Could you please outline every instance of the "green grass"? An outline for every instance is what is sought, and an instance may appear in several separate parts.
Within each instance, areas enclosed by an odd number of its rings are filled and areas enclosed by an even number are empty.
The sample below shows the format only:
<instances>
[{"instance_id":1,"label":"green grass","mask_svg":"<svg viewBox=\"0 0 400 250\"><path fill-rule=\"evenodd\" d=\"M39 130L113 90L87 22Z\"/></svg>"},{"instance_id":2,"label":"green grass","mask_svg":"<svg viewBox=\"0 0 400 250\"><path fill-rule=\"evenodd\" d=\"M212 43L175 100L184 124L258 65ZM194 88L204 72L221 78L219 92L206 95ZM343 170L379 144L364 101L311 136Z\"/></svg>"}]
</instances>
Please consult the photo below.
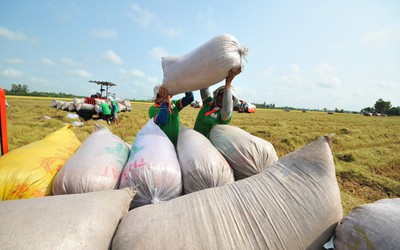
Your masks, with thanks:
<instances>
[{"instance_id":1,"label":"green grass","mask_svg":"<svg viewBox=\"0 0 400 250\"><path fill-rule=\"evenodd\" d=\"M303 113L299 111L285 112L281 110L259 109L254 114L240 113L235 112L231 124L237 126L250 133L272 143L280 157L304 146L323 135L334 134L333 141L333 151L338 181L341 191L343 208L346 214L355 206L385 198L400 197L400 157L397 156L400 151L400 117L366 117L361 115L336 113L332 115L322 112L313 112ZM38 140L73 121L67 117L68 112L49 107L52 98L13 97L7 98L11 108L7 109L8 125L9 151ZM124 112L119 114L121 126L107 125L112 132L128 143L132 143L137 133L149 120L147 111L151 104L142 102L133 102L131 112ZM82 121L85 126L72 128L76 135L83 142L94 130L94 126L96 122L106 125L105 121L97 120ZM181 121L183 125L193 128L198 109L187 107L181 111ZM51 120L42 119L43 115L51 116Z\"/></svg>"}]
</instances>

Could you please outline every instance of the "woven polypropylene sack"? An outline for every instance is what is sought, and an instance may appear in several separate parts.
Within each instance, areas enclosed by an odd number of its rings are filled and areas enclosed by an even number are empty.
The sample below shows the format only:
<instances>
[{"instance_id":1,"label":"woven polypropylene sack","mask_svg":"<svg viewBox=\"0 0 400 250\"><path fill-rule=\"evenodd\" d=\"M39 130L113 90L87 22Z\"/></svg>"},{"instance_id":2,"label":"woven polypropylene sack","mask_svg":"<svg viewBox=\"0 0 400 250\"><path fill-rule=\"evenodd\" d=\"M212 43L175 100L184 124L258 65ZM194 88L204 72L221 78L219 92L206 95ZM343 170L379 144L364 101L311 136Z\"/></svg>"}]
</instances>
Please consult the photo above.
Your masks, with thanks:
<instances>
[{"instance_id":1,"label":"woven polypropylene sack","mask_svg":"<svg viewBox=\"0 0 400 250\"><path fill-rule=\"evenodd\" d=\"M310 249L322 249L324 243L330 239L338 223L342 217L342 207L333 158L327 137L322 137L301 149L282 157L274 164L261 173L228 185L204 190L179 197L164 203L156 204L131 210L121 221L112 244L112 249L283 249L287 250Z\"/></svg>"},{"instance_id":2,"label":"woven polypropylene sack","mask_svg":"<svg viewBox=\"0 0 400 250\"><path fill-rule=\"evenodd\" d=\"M218 150L214 147L208 139L200 133L192 129L182 126L180 129L177 146L178 157L182 172L184 193L187 194L209 188L220 186L234 182L233 172L228 163Z\"/></svg>"},{"instance_id":3,"label":"woven polypropylene sack","mask_svg":"<svg viewBox=\"0 0 400 250\"><path fill-rule=\"evenodd\" d=\"M128 160L122 175L119 188L130 187L134 186L138 190L137 194L133 200L131 208L133 208L144 205L166 201L179 196L182 194L182 180L180 167L174 146L164 132L154 122L151 118L142 129L137 134L133 143Z\"/></svg>"},{"instance_id":4,"label":"woven polypropylene sack","mask_svg":"<svg viewBox=\"0 0 400 250\"><path fill-rule=\"evenodd\" d=\"M97 249L109 249L114 234L120 220L128 211L130 203L135 192L132 188L124 190L113 190L79 194L52 196L42 197L30 199L7 201L1 202L0 209L0 235L1 249Z\"/></svg>"},{"instance_id":5,"label":"woven polypropylene sack","mask_svg":"<svg viewBox=\"0 0 400 250\"><path fill-rule=\"evenodd\" d=\"M351 210L349 214L343 218L337 227L334 240L335 249L376 249L387 250L398 249L400 245L399 229L400 221L400 198L396 198L392 199L385 199L379 200L373 203L358 206Z\"/></svg>"},{"instance_id":6,"label":"woven polypropylene sack","mask_svg":"<svg viewBox=\"0 0 400 250\"><path fill-rule=\"evenodd\" d=\"M247 53L247 48L241 45L234 36L227 34L222 34L214 38L203 44L188 54L178 57L174 57L170 56L162 58L162 67L164 75L162 85L168 89L168 93L172 95L205 88L214 84L220 82L226 78L230 69L235 68L241 68L244 63L244 59Z\"/></svg>"},{"instance_id":7,"label":"woven polypropylene sack","mask_svg":"<svg viewBox=\"0 0 400 250\"><path fill-rule=\"evenodd\" d=\"M60 170L56 176L52 188L53 194L72 194L106 190L117 189L119 184L120 177L129 155L129 149L125 142L119 137L115 135L105 126L98 124L98 130L89 135L76 152L64 165Z\"/></svg>"},{"instance_id":8,"label":"woven polypropylene sack","mask_svg":"<svg viewBox=\"0 0 400 250\"><path fill-rule=\"evenodd\" d=\"M48 135L43 139L29 144L9 152L0 157L0 199L5 200L20 199L38 197L47 195L51 195L53 181L54 177L67 160L73 155L81 143L72 130L72 125L68 125Z\"/></svg>"},{"instance_id":9,"label":"woven polypropylene sack","mask_svg":"<svg viewBox=\"0 0 400 250\"><path fill-rule=\"evenodd\" d=\"M210 139L213 144L224 156L234 171L236 181L259 173L277 161L278 157L274 146L269 142L251 134L238 127L229 125L215 125L210 132Z\"/></svg>"}]
</instances>

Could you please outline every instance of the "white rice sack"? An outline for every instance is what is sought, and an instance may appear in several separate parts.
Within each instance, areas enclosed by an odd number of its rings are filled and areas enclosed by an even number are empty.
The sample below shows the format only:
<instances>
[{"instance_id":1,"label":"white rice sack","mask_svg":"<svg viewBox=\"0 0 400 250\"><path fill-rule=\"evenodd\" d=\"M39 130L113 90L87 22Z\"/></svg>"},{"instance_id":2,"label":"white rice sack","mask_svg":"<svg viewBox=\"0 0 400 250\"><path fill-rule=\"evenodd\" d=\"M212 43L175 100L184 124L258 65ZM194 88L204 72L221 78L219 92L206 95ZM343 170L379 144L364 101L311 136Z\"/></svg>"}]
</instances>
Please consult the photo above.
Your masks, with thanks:
<instances>
[{"instance_id":1,"label":"white rice sack","mask_svg":"<svg viewBox=\"0 0 400 250\"><path fill-rule=\"evenodd\" d=\"M58 172L54 180L52 188L53 194L69 194L84 193L96 191L116 189L118 188L120 178L124 167L128 159L129 153L129 149L124 141L120 138L112 133L107 127L97 124L100 129L92 133L81 145L75 153L69 159Z\"/></svg>"},{"instance_id":2,"label":"white rice sack","mask_svg":"<svg viewBox=\"0 0 400 250\"><path fill-rule=\"evenodd\" d=\"M1 249L85 249L108 250L111 244L112 239L120 220L128 211L129 205L135 192L132 190L127 189L125 190L117 190L97 192L90 193L58 196L49 196L29 199L4 201L0 203L0 235Z\"/></svg>"},{"instance_id":3,"label":"white rice sack","mask_svg":"<svg viewBox=\"0 0 400 250\"><path fill-rule=\"evenodd\" d=\"M121 112L123 112L127 110L127 107L124 105L120 103L117 103L118 107L118 110Z\"/></svg>"},{"instance_id":4,"label":"white rice sack","mask_svg":"<svg viewBox=\"0 0 400 250\"><path fill-rule=\"evenodd\" d=\"M168 89L169 94L173 95L205 88L222 81L227 77L230 69L235 68L241 68L244 63L244 58L247 54L247 49L240 44L234 36L227 34L222 34L212 39L186 55L178 57L162 57L162 67L164 75L162 85Z\"/></svg>"},{"instance_id":5,"label":"white rice sack","mask_svg":"<svg viewBox=\"0 0 400 250\"><path fill-rule=\"evenodd\" d=\"M84 103L84 99L82 98L73 98L73 102L76 107L78 104L83 104Z\"/></svg>"},{"instance_id":6,"label":"white rice sack","mask_svg":"<svg viewBox=\"0 0 400 250\"><path fill-rule=\"evenodd\" d=\"M74 103L71 102L68 106L67 110L71 112L73 111L77 111L76 110Z\"/></svg>"},{"instance_id":7,"label":"white rice sack","mask_svg":"<svg viewBox=\"0 0 400 250\"><path fill-rule=\"evenodd\" d=\"M96 105L98 104L94 105L94 110L97 114L101 113L99 112L100 110L100 105Z\"/></svg>"},{"instance_id":8,"label":"white rice sack","mask_svg":"<svg viewBox=\"0 0 400 250\"><path fill-rule=\"evenodd\" d=\"M133 209L122 219L112 243L112 250L124 249L275 249L279 250L322 249L324 243L330 239L338 223L342 217L342 207L339 188L336 177L333 157L328 143L329 138L321 138L299 150L282 157L278 162L261 173L231 184L208 189L182 196L167 202Z\"/></svg>"},{"instance_id":9,"label":"white rice sack","mask_svg":"<svg viewBox=\"0 0 400 250\"><path fill-rule=\"evenodd\" d=\"M76 105L76 111L80 111L80 110L83 105L83 103L80 103Z\"/></svg>"},{"instance_id":10,"label":"white rice sack","mask_svg":"<svg viewBox=\"0 0 400 250\"><path fill-rule=\"evenodd\" d=\"M61 105L61 109L65 111L69 111L69 109L68 109L71 102L64 102L62 106Z\"/></svg>"},{"instance_id":11,"label":"white rice sack","mask_svg":"<svg viewBox=\"0 0 400 250\"><path fill-rule=\"evenodd\" d=\"M336 235L334 239L334 243L335 249L379 249L386 250L399 249L400 243L400 231L399 227L400 223L400 198L394 198L392 199L385 199L379 200L373 203L361 205L356 207L345 217L340 222L336 229Z\"/></svg>"},{"instance_id":12,"label":"white rice sack","mask_svg":"<svg viewBox=\"0 0 400 250\"><path fill-rule=\"evenodd\" d=\"M56 108L58 103L58 101L56 100L52 100L50 104L50 107Z\"/></svg>"},{"instance_id":13,"label":"white rice sack","mask_svg":"<svg viewBox=\"0 0 400 250\"><path fill-rule=\"evenodd\" d=\"M56 108L60 110L61 108L62 110L62 108L65 103L65 101L58 101L57 104Z\"/></svg>"},{"instance_id":14,"label":"white rice sack","mask_svg":"<svg viewBox=\"0 0 400 250\"><path fill-rule=\"evenodd\" d=\"M90 104L85 103L81 105L79 110L91 111L95 111L95 105L91 104ZM77 109L78 111L78 106Z\"/></svg>"},{"instance_id":15,"label":"white rice sack","mask_svg":"<svg viewBox=\"0 0 400 250\"><path fill-rule=\"evenodd\" d=\"M238 127L229 125L215 125L210 132L210 139L213 145L220 151L234 171L235 179L238 180L260 173L278 160L278 157L274 147L271 143L258 137L254 136Z\"/></svg>"},{"instance_id":16,"label":"white rice sack","mask_svg":"<svg viewBox=\"0 0 400 250\"><path fill-rule=\"evenodd\" d=\"M184 193L187 194L209 188L220 186L234 182L233 172L228 163L218 150L214 147L208 139L200 133L192 129L182 126L180 129L177 146L178 157L182 172Z\"/></svg>"},{"instance_id":17,"label":"white rice sack","mask_svg":"<svg viewBox=\"0 0 400 250\"><path fill-rule=\"evenodd\" d=\"M125 99L126 100L123 100L121 104L122 104L126 107L126 111L131 111L132 109L132 108L131 104L129 100Z\"/></svg>"},{"instance_id":18,"label":"white rice sack","mask_svg":"<svg viewBox=\"0 0 400 250\"><path fill-rule=\"evenodd\" d=\"M97 98L93 99L95 100L95 105L100 105L102 101L102 99Z\"/></svg>"},{"instance_id":19,"label":"white rice sack","mask_svg":"<svg viewBox=\"0 0 400 250\"><path fill-rule=\"evenodd\" d=\"M174 146L170 140L154 121L151 118L144 127L140 130L136 136L131 149L129 159L125 167L120 184L120 188L136 186L139 191L132 202L131 208L153 203L158 203L162 201L166 201L181 195L182 191L182 180L180 167Z\"/></svg>"}]
</instances>

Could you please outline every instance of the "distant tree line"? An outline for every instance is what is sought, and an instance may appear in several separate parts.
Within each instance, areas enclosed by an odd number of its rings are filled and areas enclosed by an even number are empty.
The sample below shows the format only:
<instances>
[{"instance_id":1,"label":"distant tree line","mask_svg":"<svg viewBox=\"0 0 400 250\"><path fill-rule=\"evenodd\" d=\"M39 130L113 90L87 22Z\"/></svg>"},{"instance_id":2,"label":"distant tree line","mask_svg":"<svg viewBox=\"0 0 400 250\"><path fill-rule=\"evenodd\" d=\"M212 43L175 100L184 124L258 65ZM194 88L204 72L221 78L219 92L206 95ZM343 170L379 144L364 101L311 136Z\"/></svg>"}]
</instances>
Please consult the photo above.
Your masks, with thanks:
<instances>
[{"instance_id":1,"label":"distant tree line","mask_svg":"<svg viewBox=\"0 0 400 250\"><path fill-rule=\"evenodd\" d=\"M28 85L18 84L12 84L10 90L4 89L6 95L11 95L26 96L30 96L49 97L68 98L81 97L83 96L77 96L72 94L68 94L61 92L57 93L51 92L38 92L36 91L30 92L28 88Z\"/></svg>"},{"instance_id":2,"label":"distant tree line","mask_svg":"<svg viewBox=\"0 0 400 250\"><path fill-rule=\"evenodd\" d=\"M377 113L392 116L399 116L400 114L400 107L392 107L391 102L389 101L385 101L381 98L377 100L374 106L375 107L367 107L361 110L362 113L368 112L371 113Z\"/></svg>"}]
</instances>

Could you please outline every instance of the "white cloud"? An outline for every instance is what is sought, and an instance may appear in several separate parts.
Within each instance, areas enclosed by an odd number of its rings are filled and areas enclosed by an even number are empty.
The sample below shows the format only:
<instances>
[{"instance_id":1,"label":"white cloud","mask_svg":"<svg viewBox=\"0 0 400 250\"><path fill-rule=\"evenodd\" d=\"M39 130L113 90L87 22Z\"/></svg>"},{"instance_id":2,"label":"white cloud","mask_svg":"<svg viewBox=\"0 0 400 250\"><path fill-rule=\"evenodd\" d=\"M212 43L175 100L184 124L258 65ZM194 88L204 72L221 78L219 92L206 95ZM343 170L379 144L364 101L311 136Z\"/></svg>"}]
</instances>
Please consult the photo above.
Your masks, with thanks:
<instances>
[{"instance_id":1,"label":"white cloud","mask_svg":"<svg viewBox=\"0 0 400 250\"><path fill-rule=\"evenodd\" d=\"M120 73L123 75L130 77L138 78L147 81L145 82L156 83L158 82L158 80L157 78L152 76L148 76L142 71L138 69L127 70L125 69L120 69Z\"/></svg>"},{"instance_id":2,"label":"white cloud","mask_svg":"<svg viewBox=\"0 0 400 250\"><path fill-rule=\"evenodd\" d=\"M103 59L104 58L108 61L114 64L122 64L123 62L121 58L116 53L111 50L106 51L103 55Z\"/></svg>"},{"instance_id":3,"label":"white cloud","mask_svg":"<svg viewBox=\"0 0 400 250\"><path fill-rule=\"evenodd\" d=\"M183 35L183 31L182 28L178 27L180 28L164 28L163 27L162 32L169 37L174 38L174 37L178 37Z\"/></svg>"},{"instance_id":4,"label":"white cloud","mask_svg":"<svg viewBox=\"0 0 400 250\"><path fill-rule=\"evenodd\" d=\"M11 31L2 26L0 26L0 36L2 36L10 40L28 41L35 40L30 38L28 36L19 31L13 32L15 31Z\"/></svg>"},{"instance_id":5,"label":"white cloud","mask_svg":"<svg viewBox=\"0 0 400 250\"><path fill-rule=\"evenodd\" d=\"M51 60L47 58L41 58L42 65L43 64L49 65L52 66L56 64Z\"/></svg>"},{"instance_id":6,"label":"white cloud","mask_svg":"<svg viewBox=\"0 0 400 250\"><path fill-rule=\"evenodd\" d=\"M85 70L83 69L77 69L72 71L71 70L71 74L77 76L85 78L89 78L92 77L92 74L91 74Z\"/></svg>"},{"instance_id":7,"label":"white cloud","mask_svg":"<svg viewBox=\"0 0 400 250\"><path fill-rule=\"evenodd\" d=\"M150 49L148 53L150 56L152 58L156 60L160 60L161 58L169 55L169 53L164 49L166 48L160 47L155 47L151 49Z\"/></svg>"},{"instance_id":8,"label":"white cloud","mask_svg":"<svg viewBox=\"0 0 400 250\"><path fill-rule=\"evenodd\" d=\"M70 58L63 58L61 59L60 60L60 61L62 64L72 66L78 64L75 62Z\"/></svg>"},{"instance_id":9,"label":"white cloud","mask_svg":"<svg viewBox=\"0 0 400 250\"><path fill-rule=\"evenodd\" d=\"M169 37L175 37L180 36L184 33L183 32L182 28L178 27L179 28L174 28L166 27L162 24L166 23L162 20L155 14L148 10L144 9L143 9L137 4L133 4L132 3L131 8L133 12L128 13L129 16L139 25L145 28L153 28L160 32Z\"/></svg>"},{"instance_id":10,"label":"white cloud","mask_svg":"<svg viewBox=\"0 0 400 250\"><path fill-rule=\"evenodd\" d=\"M300 66L296 64L292 64L291 66L290 64L290 69L293 74L297 74L301 73Z\"/></svg>"},{"instance_id":11,"label":"white cloud","mask_svg":"<svg viewBox=\"0 0 400 250\"><path fill-rule=\"evenodd\" d=\"M117 31L116 33L115 29L96 29L91 31L92 35L96 37L108 39L116 39L118 36Z\"/></svg>"},{"instance_id":12,"label":"white cloud","mask_svg":"<svg viewBox=\"0 0 400 250\"><path fill-rule=\"evenodd\" d=\"M45 79L33 77L30 77L30 81L32 81L34 83L46 83L49 82Z\"/></svg>"},{"instance_id":13,"label":"white cloud","mask_svg":"<svg viewBox=\"0 0 400 250\"><path fill-rule=\"evenodd\" d=\"M200 11L198 14L198 19L199 23L200 23L205 26L206 29L212 29L215 25L215 23L213 19L213 14L214 12L212 8L209 8L205 11Z\"/></svg>"},{"instance_id":14,"label":"white cloud","mask_svg":"<svg viewBox=\"0 0 400 250\"><path fill-rule=\"evenodd\" d=\"M7 59L6 62L10 64L20 64L24 62L20 59L18 58L10 58L12 59Z\"/></svg>"},{"instance_id":15,"label":"white cloud","mask_svg":"<svg viewBox=\"0 0 400 250\"><path fill-rule=\"evenodd\" d=\"M271 76L272 76L273 73L275 69L274 67L271 67L267 69L258 74L258 79L262 80L266 80L267 79Z\"/></svg>"},{"instance_id":16,"label":"white cloud","mask_svg":"<svg viewBox=\"0 0 400 250\"><path fill-rule=\"evenodd\" d=\"M337 75L337 71L335 67L331 65L325 63L321 63L323 64L318 65L314 68L314 72L317 84L322 87L337 87L341 85L341 81L340 80L336 75Z\"/></svg>"},{"instance_id":17,"label":"white cloud","mask_svg":"<svg viewBox=\"0 0 400 250\"><path fill-rule=\"evenodd\" d=\"M133 9L133 14L131 14L132 19L137 23L143 27L148 27L154 23L158 25L160 23L158 17L154 14L147 10L143 9L138 5L136 4L132 4L131 7L132 11Z\"/></svg>"},{"instance_id":18,"label":"white cloud","mask_svg":"<svg viewBox=\"0 0 400 250\"><path fill-rule=\"evenodd\" d=\"M381 44L386 43L398 37L400 37L400 22L397 22L388 27L372 33L368 34L364 37L364 42L368 44L372 43Z\"/></svg>"},{"instance_id":19,"label":"white cloud","mask_svg":"<svg viewBox=\"0 0 400 250\"><path fill-rule=\"evenodd\" d=\"M19 78L23 76L23 73L21 71L10 68L8 69L7 69L3 71L3 75L6 77L13 78Z\"/></svg>"}]
</instances>

